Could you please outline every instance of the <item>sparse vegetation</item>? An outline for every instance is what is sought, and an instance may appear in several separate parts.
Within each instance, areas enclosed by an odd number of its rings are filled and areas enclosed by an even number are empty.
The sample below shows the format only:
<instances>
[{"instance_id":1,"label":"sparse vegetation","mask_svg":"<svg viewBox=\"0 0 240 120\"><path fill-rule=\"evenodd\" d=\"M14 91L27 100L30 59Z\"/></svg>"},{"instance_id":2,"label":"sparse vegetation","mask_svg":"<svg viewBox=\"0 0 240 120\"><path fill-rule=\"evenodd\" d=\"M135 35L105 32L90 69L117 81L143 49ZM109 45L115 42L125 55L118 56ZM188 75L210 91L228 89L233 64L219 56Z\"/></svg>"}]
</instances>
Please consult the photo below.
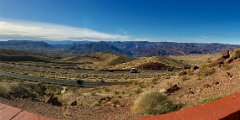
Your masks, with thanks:
<instances>
[{"instance_id":1,"label":"sparse vegetation","mask_svg":"<svg viewBox=\"0 0 240 120\"><path fill-rule=\"evenodd\" d=\"M12 97L18 98L29 99L41 101L41 98L45 95L49 96L53 95L57 95L60 94L60 90L59 86L58 88L51 85L47 85L34 83L25 83L24 82L14 85L11 86L11 91L10 89L9 95Z\"/></svg>"},{"instance_id":2,"label":"sparse vegetation","mask_svg":"<svg viewBox=\"0 0 240 120\"><path fill-rule=\"evenodd\" d=\"M216 70L213 68L207 67L203 67L199 69L198 75L201 76L205 77L210 75L214 74Z\"/></svg>"},{"instance_id":3,"label":"sparse vegetation","mask_svg":"<svg viewBox=\"0 0 240 120\"><path fill-rule=\"evenodd\" d=\"M39 92L42 92L41 87L39 90L35 85L31 84L27 84L21 83L21 84L14 86L11 87L11 90L9 94L11 95L11 97L21 98L26 99L30 99L34 100L38 99L41 93Z\"/></svg>"},{"instance_id":4,"label":"sparse vegetation","mask_svg":"<svg viewBox=\"0 0 240 120\"><path fill-rule=\"evenodd\" d=\"M1 76L0 81L0 97L11 98L11 99L14 98L29 99L37 101L43 101L44 103L44 99L42 99L46 96L49 96L56 95L60 94L61 87L52 85L44 84L44 83L26 82L18 81L18 80L11 78L4 77L2 78Z\"/></svg>"},{"instance_id":5,"label":"sparse vegetation","mask_svg":"<svg viewBox=\"0 0 240 120\"><path fill-rule=\"evenodd\" d=\"M116 65L125 63L134 60L133 58L126 56L122 55L118 55L109 53L103 53L100 52L96 53L88 55L76 56L63 58L62 61L70 61L76 63L82 63L77 66L84 69L92 69L107 70L112 69L112 67Z\"/></svg>"}]
</instances>

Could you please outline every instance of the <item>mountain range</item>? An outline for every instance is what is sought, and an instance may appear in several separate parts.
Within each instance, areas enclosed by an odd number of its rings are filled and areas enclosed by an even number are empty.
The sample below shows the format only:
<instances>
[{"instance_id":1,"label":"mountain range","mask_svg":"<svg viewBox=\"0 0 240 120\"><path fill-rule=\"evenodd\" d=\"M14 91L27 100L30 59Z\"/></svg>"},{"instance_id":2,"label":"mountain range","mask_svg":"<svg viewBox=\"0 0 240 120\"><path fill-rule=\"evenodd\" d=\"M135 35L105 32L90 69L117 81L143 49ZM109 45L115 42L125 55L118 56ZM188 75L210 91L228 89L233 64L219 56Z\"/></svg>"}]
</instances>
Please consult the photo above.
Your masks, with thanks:
<instances>
[{"instance_id":1,"label":"mountain range","mask_svg":"<svg viewBox=\"0 0 240 120\"><path fill-rule=\"evenodd\" d=\"M102 41L98 42L84 41L41 41L19 40L10 40L8 41L0 41L0 49L7 49L21 51L36 53L56 53L75 54L79 55L99 52L119 54L126 55L134 57L151 56L163 56L176 55L199 54L212 53L221 52L227 50L231 50L236 48L240 48L240 45L221 44L217 43L187 43L165 42L159 42L137 41Z\"/></svg>"}]
</instances>

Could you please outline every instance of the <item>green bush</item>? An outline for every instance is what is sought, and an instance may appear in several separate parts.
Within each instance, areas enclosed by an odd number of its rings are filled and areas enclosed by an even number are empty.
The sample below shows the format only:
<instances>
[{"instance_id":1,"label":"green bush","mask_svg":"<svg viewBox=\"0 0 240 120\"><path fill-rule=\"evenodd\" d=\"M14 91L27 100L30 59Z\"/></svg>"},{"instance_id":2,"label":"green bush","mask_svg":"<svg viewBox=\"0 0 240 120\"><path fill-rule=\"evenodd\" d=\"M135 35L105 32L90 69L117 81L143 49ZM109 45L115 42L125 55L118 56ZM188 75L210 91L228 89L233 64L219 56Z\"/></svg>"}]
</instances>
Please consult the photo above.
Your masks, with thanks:
<instances>
[{"instance_id":1,"label":"green bush","mask_svg":"<svg viewBox=\"0 0 240 120\"><path fill-rule=\"evenodd\" d=\"M174 104L165 96L156 91L150 91L142 94L138 97L134 103L133 107L133 111L136 113L140 114L149 115L162 114L177 110L178 108L178 106Z\"/></svg>"},{"instance_id":2,"label":"green bush","mask_svg":"<svg viewBox=\"0 0 240 120\"><path fill-rule=\"evenodd\" d=\"M219 97L211 98L206 98L200 101L198 104L203 104L211 102L219 99L223 98L223 96L217 96Z\"/></svg>"}]
</instances>

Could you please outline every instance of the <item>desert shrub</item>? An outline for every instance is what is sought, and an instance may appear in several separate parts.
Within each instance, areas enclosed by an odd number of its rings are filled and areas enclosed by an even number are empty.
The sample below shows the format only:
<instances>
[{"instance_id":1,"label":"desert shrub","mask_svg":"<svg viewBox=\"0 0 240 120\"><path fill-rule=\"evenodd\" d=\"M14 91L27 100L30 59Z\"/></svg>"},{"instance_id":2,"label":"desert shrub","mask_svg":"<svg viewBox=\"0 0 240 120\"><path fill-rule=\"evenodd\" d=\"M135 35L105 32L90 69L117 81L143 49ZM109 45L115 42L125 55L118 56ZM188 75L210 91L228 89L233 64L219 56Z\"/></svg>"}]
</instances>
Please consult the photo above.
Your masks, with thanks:
<instances>
[{"instance_id":1,"label":"desert shrub","mask_svg":"<svg viewBox=\"0 0 240 120\"><path fill-rule=\"evenodd\" d=\"M6 85L2 83L0 83L0 97L7 97L10 90L9 86Z\"/></svg>"},{"instance_id":2,"label":"desert shrub","mask_svg":"<svg viewBox=\"0 0 240 120\"><path fill-rule=\"evenodd\" d=\"M186 76L182 76L181 79L182 81L186 81L190 79L190 78Z\"/></svg>"},{"instance_id":3,"label":"desert shrub","mask_svg":"<svg viewBox=\"0 0 240 120\"><path fill-rule=\"evenodd\" d=\"M15 85L17 86L12 86L11 88L11 92L10 93L11 97L20 98L24 98L22 99L29 98L35 99L37 96L33 93L35 92L33 92L28 88L23 87L19 85Z\"/></svg>"},{"instance_id":4,"label":"desert shrub","mask_svg":"<svg viewBox=\"0 0 240 120\"><path fill-rule=\"evenodd\" d=\"M178 73L178 76L182 76L187 75L187 71L182 71Z\"/></svg>"},{"instance_id":5,"label":"desert shrub","mask_svg":"<svg viewBox=\"0 0 240 120\"><path fill-rule=\"evenodd\" d=\"M36 84L32 83L20 83L20 84L12 86L11 87L11 91L9 93L11 97L19 98L28 99L36 100L40 97L38 96L43 96L44 94L45 88Z\"/></svg>"},{"instance_id":6,"label":"desert shrub","mask_svg":"<svg viewBox=\"0 0 240 120\"><path fill-rule=\"evenodd\" d=\"M211 63L212 62L211 58L208 58L206 61L207 63Z\"/></svg>"},{"instance_id":7,"label":"desert shrub","mask_svg":"<svg viewBox=\"0 0 240 120\"><path fill-rule=\"evenodd\" d=\"M133 107L133 111L139 114L151 115L167 113L173 111L177 110L178 108L178 106L174 104L165 96L156 91L150 91L142 94L138 97L134 103Z\"/></svg>"},{"instance_id":8,"label":"desert shrub","mask_svg":"<svg viewBox=\"0 0 240 120\"><path fill-rule=\"evenodd\" d=\"M202 67L206 68L204 67L211 67L209 68L219 65L219 62L217 61L212 61L211 63L207 63L202 65Z\"/></svg>"},{"instance_id":9,"label":"desert shrub","mask_svg":"<svg viewBox=\"0 0 240 120\"><path fill-rule=\"evenodd\" d=\"M59 86L50 85L42 83L33 83L24 82L20 83L16 85L12 85L10 89L9 95L12 97L17 98L30 99L34 100L38 100L42 97L46 95L49 96L55 95L59 95L61 92L61 87Z\"/></svg>"},{"instance_id":10,"label":"desert shrub","mask_svg":"<svg viewBox=\"0 0 240 120\"><path fill-rule=\"evenodd\" d=\"M240 48L233 50L230 54L231 58L239 58L240 56Z\"/></svg>"},{"instance_id":11,"label":"desert shrub","mask_svg":"<svg viewBox=\"0 0 240 120\"><path fill-rule=\"evenodd\" d=\"M198 75L201 76L205 77L211 75L215 73L215 69L213 68L205 67L203 67L199 69L199 71Z\"/></svg>"},{"instance_id":12,"label":"desert shrub","mask_svg":"<svg viewBox=\"0 0 240 120\"><path fill-rule=\"evenodd\" d=\"M41 86L45 88L44 93L44 94L49 96L54 95L59 95L61 92L61 87L60 86L45 84L41 84Z\"/></svg>"}]
</instances>

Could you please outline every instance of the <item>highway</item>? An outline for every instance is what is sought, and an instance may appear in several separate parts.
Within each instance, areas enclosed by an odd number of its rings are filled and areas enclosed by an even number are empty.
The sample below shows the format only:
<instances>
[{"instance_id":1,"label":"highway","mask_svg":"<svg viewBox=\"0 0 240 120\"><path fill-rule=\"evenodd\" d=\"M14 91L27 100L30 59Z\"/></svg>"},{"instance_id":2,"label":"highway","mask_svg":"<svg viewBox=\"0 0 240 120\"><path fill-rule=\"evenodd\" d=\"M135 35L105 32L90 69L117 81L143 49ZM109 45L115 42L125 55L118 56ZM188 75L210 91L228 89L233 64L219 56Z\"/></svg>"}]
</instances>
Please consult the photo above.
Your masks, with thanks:
<instances>
[{"instance_id":1,"label":"highway","mask_svg":"<svg viewBox=\"0 0 240 120\"><path fill-rule=\"evenodd\" d=\"M64 86L68 86L83 87L91 87L102 86L119 85L124 85L132 83L130 82L86 82L82 80L67 80L53 79L40 77L36 77L32 76L24 75L13 73L7 72L0 70L0 76L2 76L14 78L21 80L23 80L35 82L40 82L50 84L52 84Z\"/></svg>"}]
</instances>

